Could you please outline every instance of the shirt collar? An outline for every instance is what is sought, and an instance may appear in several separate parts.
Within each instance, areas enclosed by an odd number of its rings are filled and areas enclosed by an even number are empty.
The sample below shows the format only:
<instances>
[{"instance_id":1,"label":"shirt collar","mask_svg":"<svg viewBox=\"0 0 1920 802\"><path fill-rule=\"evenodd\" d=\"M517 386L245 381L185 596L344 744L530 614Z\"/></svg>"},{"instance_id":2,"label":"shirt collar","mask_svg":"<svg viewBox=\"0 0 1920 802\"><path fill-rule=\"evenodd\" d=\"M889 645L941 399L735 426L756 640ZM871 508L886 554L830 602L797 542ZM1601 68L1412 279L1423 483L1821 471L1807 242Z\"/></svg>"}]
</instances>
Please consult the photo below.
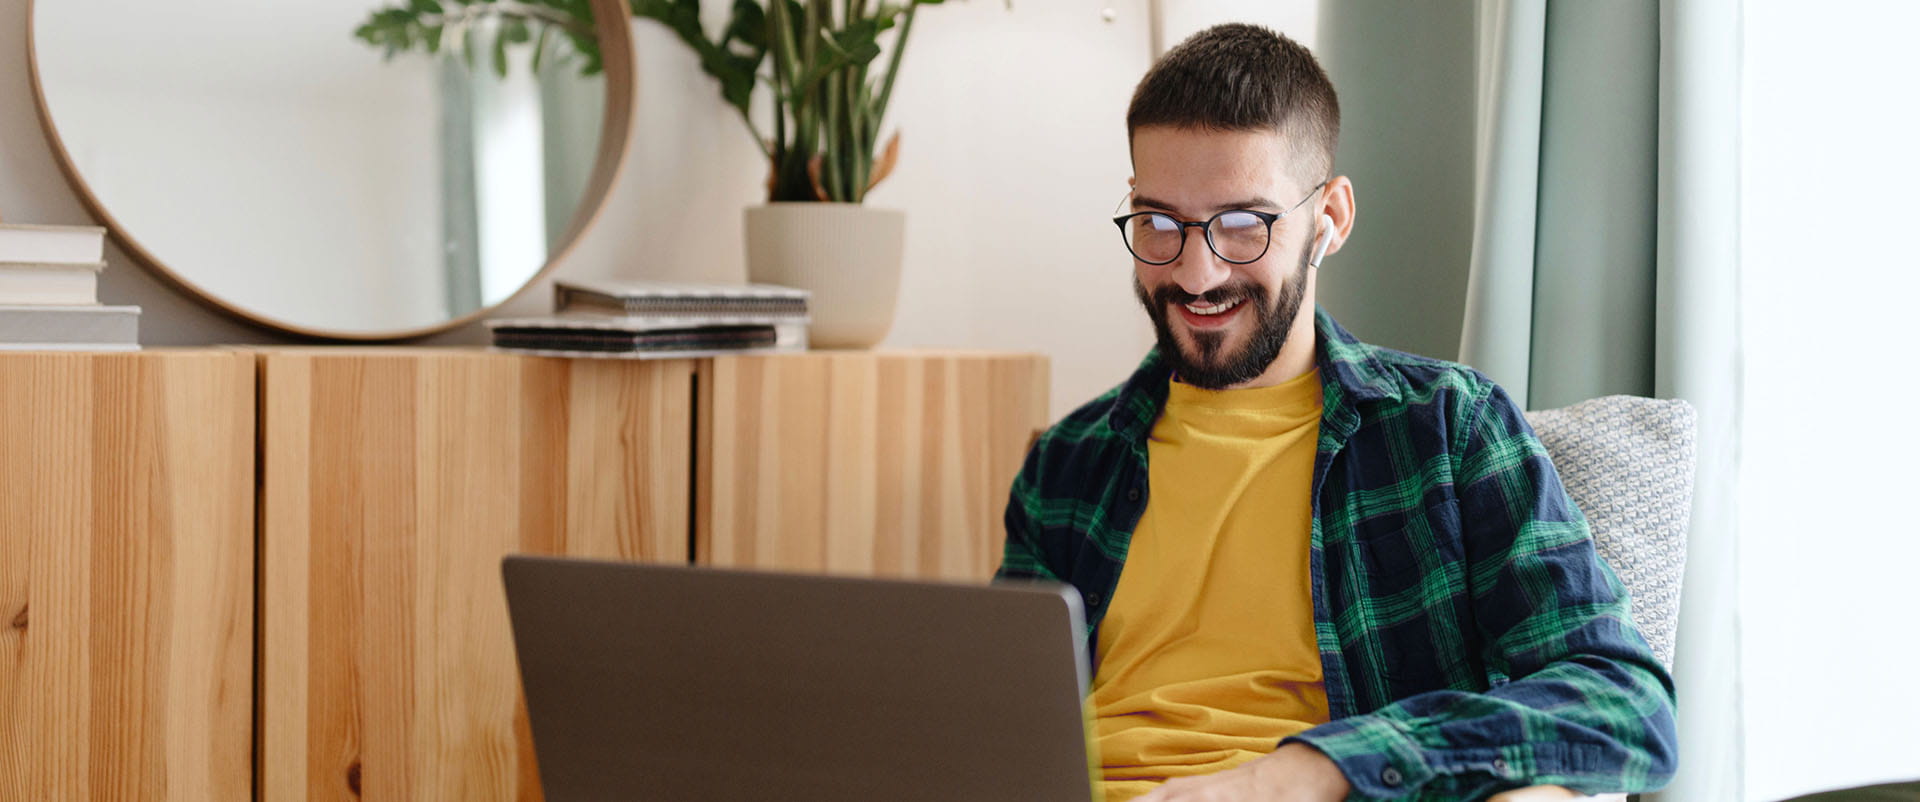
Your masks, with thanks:
<instances>
[{"instance_id":1,"label":"shirt collar","mask_svg":"<svg viewBox=\"0 0 1920 802\"><path fill-rule=\"evenodd\" d=\"M1316 358L1323 386L1324 401L1323 418L1338 421L1354 416L1353 404L1400 399L1399 386L1386 366L1377 356L1377 348L1361 342L1337 323L1322 307L1315 306ZM1156 345L1146 356L1122 388L1108 415L1109 426L1128 441L1142 443L1165 404L1172 367Z\"/></svg>"}]
</instances>

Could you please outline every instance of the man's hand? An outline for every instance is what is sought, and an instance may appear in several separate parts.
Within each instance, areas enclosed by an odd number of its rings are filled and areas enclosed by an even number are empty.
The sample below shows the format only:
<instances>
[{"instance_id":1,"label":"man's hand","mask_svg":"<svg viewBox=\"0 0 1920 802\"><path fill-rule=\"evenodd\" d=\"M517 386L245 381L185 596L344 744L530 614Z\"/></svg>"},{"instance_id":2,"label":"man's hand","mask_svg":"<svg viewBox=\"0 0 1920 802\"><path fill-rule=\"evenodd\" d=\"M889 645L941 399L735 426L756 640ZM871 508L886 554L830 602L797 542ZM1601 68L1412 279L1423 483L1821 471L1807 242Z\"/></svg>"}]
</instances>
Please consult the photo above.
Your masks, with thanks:
<instances>
[{"instance_id":1,"label":"man's hand","mask_svg":"<svg viewBox=\"0 0 1920 802\"><path fill-rule=\"evenodd\" d=\"M1563 787L1542 785L1510 790L1490 797L1489 802L1553 802L1557 800L1572 800L1581 798L1581 794Z\"/></svg>"},{"instance_id":2,"label":"man's hand","mask_svg":"<svg viewBox=\"0 0 1920 802\"><path fill-rule=\"evenodd\" d=\"M1350 784L1334 762L1316 749L1303 743L1290 743L1271 753L1233 769L1206 776L1173 779L1153 792L1138 798L1137 802L1336 802L1345 798L1351 790Z\"/></svg>"}]
</instances>

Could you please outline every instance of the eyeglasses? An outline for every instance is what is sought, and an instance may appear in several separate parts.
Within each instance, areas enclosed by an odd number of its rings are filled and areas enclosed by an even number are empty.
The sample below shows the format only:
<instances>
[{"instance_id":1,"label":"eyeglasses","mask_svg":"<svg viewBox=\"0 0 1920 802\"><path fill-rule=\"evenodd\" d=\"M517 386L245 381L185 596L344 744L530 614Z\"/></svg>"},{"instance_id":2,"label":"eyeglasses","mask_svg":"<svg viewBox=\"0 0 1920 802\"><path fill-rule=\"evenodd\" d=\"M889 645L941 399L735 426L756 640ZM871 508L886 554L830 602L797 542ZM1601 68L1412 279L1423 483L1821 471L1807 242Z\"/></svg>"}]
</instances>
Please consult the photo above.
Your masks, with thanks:
<instances>
[{"instance_id":1,"label":"eyeglasses","mask_svg":"<svg viewBox=\"0 0 1920 802\"><path fill-rule=\"evenodd\" d=\"M1271 245L1271 230L1274 223L1310 200L1327 182L1315 185L1299 202L1279 213L1240 209L1221 211L1202 223L1183 221L1163 212L1140 212L1113 217L1128 248L1136 259L1149 265L1167 265L1178 259L1183 250L1188 228L1202 228L1210 249L1224 261L1235 264L1249 264L1263 257Z\"/></svg>"}]
</instances>

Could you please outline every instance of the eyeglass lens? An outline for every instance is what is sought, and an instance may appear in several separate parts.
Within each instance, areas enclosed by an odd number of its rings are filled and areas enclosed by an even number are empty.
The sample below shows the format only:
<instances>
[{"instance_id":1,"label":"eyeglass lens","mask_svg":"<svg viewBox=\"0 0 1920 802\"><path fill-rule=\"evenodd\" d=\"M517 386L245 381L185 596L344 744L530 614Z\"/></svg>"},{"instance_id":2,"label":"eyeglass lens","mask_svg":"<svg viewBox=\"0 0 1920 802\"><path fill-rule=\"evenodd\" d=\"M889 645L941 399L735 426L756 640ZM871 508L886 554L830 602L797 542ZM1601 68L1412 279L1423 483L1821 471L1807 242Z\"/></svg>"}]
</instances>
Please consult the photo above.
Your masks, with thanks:
<instances>
[{"instance_id":1,"label":"eyeglass lens","mask_svg":"<svg viewBox=\"0 0 1920 802\"><path fill-rule=\"evenodd\" d=\"M1229 261L1243 263L1256 260L1267 251L1271 228L1260 216L1244 211L1228 211L1212 217L1206 229L1206 238L1216 254ZM1125 227L1128 246L1138 258L1151 263L1167 263L1177 258L1182 249L1184 227L1171 216L1159 213L1147 213L1131 217Z\"/></svg>"}]
</instances>

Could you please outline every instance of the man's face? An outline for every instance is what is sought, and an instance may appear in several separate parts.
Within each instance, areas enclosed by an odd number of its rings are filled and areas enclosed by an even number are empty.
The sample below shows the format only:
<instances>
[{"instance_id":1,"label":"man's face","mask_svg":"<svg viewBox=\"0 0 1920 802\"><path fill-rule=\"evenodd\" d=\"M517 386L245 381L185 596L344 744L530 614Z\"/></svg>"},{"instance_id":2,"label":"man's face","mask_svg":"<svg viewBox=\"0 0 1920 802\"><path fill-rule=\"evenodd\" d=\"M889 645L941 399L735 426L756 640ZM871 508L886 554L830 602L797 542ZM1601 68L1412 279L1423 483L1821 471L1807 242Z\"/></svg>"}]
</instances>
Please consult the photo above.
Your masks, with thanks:
<instances>
[{"instance_id":1,"label":"man's face","mask_svg":"<svg viewBox=\"0 0 1920 802\"><path fill-rule=\"evenodd\" d=\"M1161 348L1184 383L1217 390L1258 378L1281 352L1307 293L1307 263L1320 207L1309 201L1273 224L1271 245L1260 259L1244 265L1223 260L1208 247L1201 229L1191 228L1179 257L1168 265L1153 265L1134 260L1136 293L1153 321ZM1130 211L1161 211L1183 221L1203 222L1222 210L1241 208L1273 213L1287 211L1313 187L1296 177L1290 149L1278 132L1226 132L1154 126L1136 130L1133 141L1135 182Z\"/></svg>"}]
</instances>

